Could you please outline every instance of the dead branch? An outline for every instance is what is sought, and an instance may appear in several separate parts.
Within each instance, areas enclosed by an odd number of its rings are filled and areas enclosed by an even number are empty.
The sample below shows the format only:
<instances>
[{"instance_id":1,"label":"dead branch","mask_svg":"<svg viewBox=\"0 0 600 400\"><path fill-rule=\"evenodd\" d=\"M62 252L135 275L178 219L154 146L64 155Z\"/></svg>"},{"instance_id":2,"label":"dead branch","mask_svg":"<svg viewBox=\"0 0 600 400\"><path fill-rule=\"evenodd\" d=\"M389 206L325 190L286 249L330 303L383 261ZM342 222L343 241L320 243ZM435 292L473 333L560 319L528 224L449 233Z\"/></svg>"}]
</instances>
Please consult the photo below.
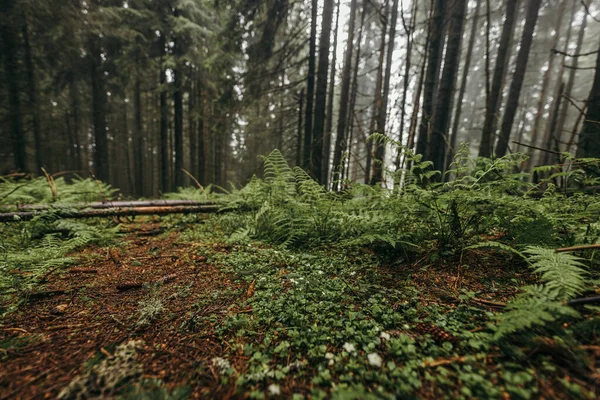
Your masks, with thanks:
<instances>
[{"instance_id":1,"label":"dead branch","mask_svg":"<svg viewBox=\"0 0 600 400\"><path fill-rule=\"evenodd\" d=\"M127 216L150 215L185 214L210 213L215 213L219 211L220 206L216 205L204 205L200 206L172 206L154 207L150 206L146 207L131 207L81 210L59 209L53 210L53 213L60 218L73 218L75 219L101 217L118 217ZM43 214L43 211L29 211L27 212L20 212L0 213L0 222L15 222L31 220L35 217Z\"/></svg>"},{"instance_id":2,"label":"dead branch","mask_svg":"<svg viewBox=\"0 0 600 400\"><path fill-rule=\"evenodd\" d=\"M559 253L560 252L566 252L583 250L592 249L600 249L600 244L591 244L589 245L583 245L556 249L555 252Z\"/></svg>"}]
</instances>

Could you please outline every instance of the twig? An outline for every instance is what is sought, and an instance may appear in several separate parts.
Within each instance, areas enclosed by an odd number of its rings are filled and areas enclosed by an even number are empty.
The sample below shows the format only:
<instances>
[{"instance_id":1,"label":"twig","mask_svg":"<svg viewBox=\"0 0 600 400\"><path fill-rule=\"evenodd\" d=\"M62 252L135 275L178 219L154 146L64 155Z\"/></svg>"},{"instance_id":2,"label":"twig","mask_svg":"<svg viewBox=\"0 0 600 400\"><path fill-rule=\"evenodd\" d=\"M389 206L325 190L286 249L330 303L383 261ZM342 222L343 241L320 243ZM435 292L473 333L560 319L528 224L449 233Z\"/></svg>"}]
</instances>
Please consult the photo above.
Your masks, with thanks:
<instances>
[{"instance_id":1,"label":"twig","mask_svg":"<svg viewBox=\"0 0 600 400\"><path fill-rule=\"evenodd\" d=\"M597 54L599 50L593 51L587 53L571 54L555 49L551 49L551 52L555 54L559 54L563 55L567 57L573 57L573 58Z\"/></svg>"},{"instance_id":2,"label":"twig","mask_svg":"<svg viewBox=\"0 0 600 400\"><path fill-rule=\"evenodd\" d=\"M530 145L525 144L521 142L512 140L514 141L511 142L525 147L526 147L538 150L545 152L562 156L563 154L559 152L542 148L536 146Z\"/></svg>"},{"instance_id":3,"label":"twig","mask_svg":"<svg viewBox=\"0 0 600 400\"><path fill-rule=\"evenodd\" d=\"M569 247L561 248L556 249L555 252L559 253L560 252L566 252L583 250L592 249L600 249L600 244L591 244L589 245L585 245Z\"/></svg>"},{"instance_id":4,"label":"twig","mask_svg":"<svg viewBox=\"0 0 600 400\"><path fill-rule=\"evenodd\" d=\"M183 168L181 168L182 172L183 172L194 181L194 182L198 187L200 189L204 190L203 186L199 183L199 182L190 172Z\"/></svg>"}]
</instances>

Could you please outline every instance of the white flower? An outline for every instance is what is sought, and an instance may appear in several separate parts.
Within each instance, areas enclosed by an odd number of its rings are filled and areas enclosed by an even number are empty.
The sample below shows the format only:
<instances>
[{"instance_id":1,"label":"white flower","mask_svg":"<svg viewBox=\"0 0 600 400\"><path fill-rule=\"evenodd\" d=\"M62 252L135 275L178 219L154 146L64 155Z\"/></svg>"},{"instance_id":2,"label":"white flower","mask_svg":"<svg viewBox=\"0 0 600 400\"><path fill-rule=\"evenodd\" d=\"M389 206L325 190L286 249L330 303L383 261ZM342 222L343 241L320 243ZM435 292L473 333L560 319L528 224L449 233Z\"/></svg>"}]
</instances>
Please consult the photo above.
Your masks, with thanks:
<instances>
[{"instance_id":1,"label":"white flower","mask_svg":"<svg viewBox=\"0 0 600 400\"><path fill-rule=\"evenodd\" d=\"M369 353L367 357L370 365L377 367L381 367L383 360L377 353Z\"/></svg>"},{"instance_id":2,"label":"white flower","mask_svg":"<svg viewBox=\"0 0 600 400\"><path fill-rule=\"evenodd\" d=\"M280 387L280 386L276 384L273 384L269 385L268 389L271 395L272 395L276 396L281 394Z\"/></svg>"},{"instance_id":3,"label":"white flower","mask_svg":"<svg viewBox=\"0 0 600 400\"><path fill-rule=\"evenodd\" d=\"M325 355L325 358L329 360L332 360L334 358L334 354L329 352L328 351Z\"/></svg>"},{"instance_id":4,"label":"white flower","mask_svg":"<svg viewBox=\"0 0 600 400\"><path fill-rule=\"evenodd\" d=\"M211 360L213 365L213 366L217 367L221 372L225 372L231 366L229 361L220 357L215 357Z\"/></svg>"},{"instance_id":5,"label":"white flower","mask_svg":"<svg viewBox=\"0 0 600 400\"><path fill-rule=\"evenodd\" d=\"M316 272L320 275L324 274L325 273L321 270L319 270Z\"/></svg>"},{"instance_id":6,"label":"white flower","mask_svg":"<svg viewBox=\"0 0 600 400\"><path fill-rule=\"evenodd\" d=\"M353 270L350 274L350 276L352 276L356 275L356 272L354 271Z\"/></svg>"},{"instance_id":7,"label":"white flower","mask_svg":"<svg viewBox=\"0 0 600 400\"><path fill-rule=\"evenodd\" d=\"M391 337L389 333L383 332L380 333L380 338L387 340L390 340Z\"/></svg>"},{"instance_id":8,"label":"white flower","mask_svg":"<svg viewBox=\"0 0 600 400\"><path fill-rule=\"evenodd\" d=\"M356 350L355 346L353 344L346 342L343 346L344 350L345 350L349 353L355 352Z\"/></svg>"},{"instance_id":9,"label":"white flower","mask_svg":"<svg viewBox=\"0 0 600 400\"><path fill-rule=\"evenodd\" d=\"M298 284L298 282L293 278L288 279L290 280L290 282L294 284Z\"/></svg>"}]
</instances>

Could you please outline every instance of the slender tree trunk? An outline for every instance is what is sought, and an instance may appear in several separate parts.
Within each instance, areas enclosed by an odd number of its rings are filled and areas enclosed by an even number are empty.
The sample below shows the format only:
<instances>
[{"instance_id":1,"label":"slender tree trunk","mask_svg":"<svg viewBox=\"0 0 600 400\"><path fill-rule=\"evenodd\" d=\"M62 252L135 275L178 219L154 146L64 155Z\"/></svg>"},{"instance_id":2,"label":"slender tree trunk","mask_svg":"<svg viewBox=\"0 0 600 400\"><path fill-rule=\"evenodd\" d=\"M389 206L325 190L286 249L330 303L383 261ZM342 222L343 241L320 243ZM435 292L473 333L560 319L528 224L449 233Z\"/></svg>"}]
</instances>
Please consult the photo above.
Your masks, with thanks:
<instances>
[{"instance_id":1,"label":"slender tree trunk","mask_svg":"<svg viewBox=\"0 0 600 400\"><path fill-rule=\"evenodd\" d=\"M75 146L74 152L75 158L75 170L83 169L85 172L89 168L88 164L86 147L80 144L80 128L81 124L80 115L80 103L78 91L74 77L71 75L69 82L69 92L71 109L70 112L73 121L71 130L72 132L73 142Z\"/></svg>"},{"instance_id":2,"label":"slender tree trunk","mask_svg":"<svg viewBox=\"0 0 600 400\"><path fill-rule=\"evenodd\" d=\"M308 68L307 83L307 92L305 116L304 152L303 157L303 167L311 172L312 144L313 138L312 134L313 122L315 78L316 46L316 28L318 5L318 0L311 0L311 27L309 43Z\"/></svg>"},{"instance_id":3,"label":"slender tree trunk","mask_svg":"<svg viewBox=\"0 0 600 400\"><path fill-rule=\"evenodd\" d=\"M323 145L324 139L325 117L327 94L327 84L329 64L329 52L333 13L334 0L324 0L323 14L322 18L321 33L319 43L319 53L316 92L315 101L313 135L311 148L312 152L310 167L310 171L315 178L322 184L324 183L322 177Z\"/></svg>"},{"instance_id":4,"label":"slender tree trunk","mask_svg":"<svg viewBox=\"0 0 600 400\"><path fill-rule=\"evenodd\" d=\"M350 85L350 77L352 65L352 57L354 42L354 37L355 21L357 5L357 0L352 0L351 2L347 42L344 59L344 64L342 74L339 115L338 119L336 143L335 144L333 162L333 168L334 174L339 172L343 169L342 162L342 152L347 146L347 140L345 136L348 113L348 105ZM338 190L339 186L339 180L334 180L334 190Z\"/></svg>"},{"instance_id":5,"label":"slender tree trunk","mask_svg":"<svg viewBox=\"0 0 600 400\"><path fill-rule=\"evenodd\" d=\"M41 126L40 119L41 113L39 108L37 82L35 76L35 68L33 60L27 22L25 21L22 27L22 32L25 57L25 64L27 76L29 105L31 109L35 154L36 170L39 172L43 166L42 157L42 149Z\"/></svg>"},{"instance_id":6,"label":"slender tree trunk","mask_svg":"<svg viewBox=\"0 0 600 400\"><path fill-rule=\"evenodd\" d=\"M457 100L455 114L451 133L450 144L446 156L445 170L448 169L456 149L457 138L458 136L463 103L467 85L468 78L475 41L477 35L478 29L479 14L481 7L482 0L477 0L476 6L472 18L472 24L469 38L469 42L467 46L467 52L465 58L465 63L463 69L461 85Z\"/></svg>"},{"instance_id":7,"label":"slender tree trunk","mask_svg":"<svg viewBox=\"0 0 600 400\"><path fill-rule=\"evenodd\" d=\"M302 163L302 137L303 139L302 129L303 125L302 124L304 114L303 113L304 92L304 88L302 88L298 96L298 111L297 132L296 155L296 165L301 167Z\"/></svg>"},{"instance_id":8,"label":"slender tree trunk","mask_svg":"<svg viewBox=\"0 0 600 400\"><path fill-rule=\"evenodd\" d=\"M401 110L398 143L402 143L404 136L404 130L406 114L406 103L408 94L410 71L412 63L412 48L414 40L413 36L415 27L418 2L419 1L413 0L413 5L411 13L411 17L409 26L404 26L407 39L406 61L404 66L403 87L401 105ZM400 162L401 152L399 149L395 161L395 167L397 171L400 167Z\"/></svg>"},{"instance_id":9,"label":"slender tree trunk","mask_svg":"<svg viewBox=\"0 0 600 400\"><path fill-rule=\"evenodd\" d=\"M425 154L428 152L429 136L434 104L434 95L437 84L439 73L440 58L442 53L440 49L443 47L445 38L444 19L446 3L444 0L432 0L433 6L433 17L429 20L430 28L430 32L427 67L424 84L424 89L422 113L416 150L417 154Z\"/></svg>"},{"instance_id":10,"label":"slender tree trunk","mask_svg":"<svg viewBox=\"0 0 600 400\"><path fill-rule=\"evenodd\" d=\"M95 145L94 160L96 176L101 181L107 182L110 178L109 159L109 146L106 128L106 91L104 87L104 73L102 69L101 49L97 37L90 37L89 42L90 66L90 74L92 90L92 114Z\"/></svg>"},{"instance_id":11,"label":"slender tree trunk","mask_svg":"<svg viewBox=\"0 0 600 400\"><path fill-rule=\"evenodd\" d=\"M540 130L540 124L545 111L548 89L550 85L550 81L554 73L554 62L556 55L551 51L549 55L547 68L543 76L542 83L536 109L536 113L531 131L531 136L530 141L531 145L536 146L537 142L538 131ZM561 0L559 6L555 28L556 34L555 34L551 45L551 49L556 49L559 42L562 24L566 7L566 0ZM570 28L571 24L569 24L569 32L566 38L566 43L568 43L570 39ZM560 73L558 80L559 84L557 87L561 85L562 73ZM548 141L550 134L544 136L543 140ZM533 157L533 151L529 151L530 157Z\"/></svg>"},{"instance_id":12,"label":"slender tree trunk","mask_svg":"<svg viewBox=\"0 0 600 400\"><path fill-rule=\"evenodd\" d=\"M184 157L183 144L183 99L182 76L181 68L179 66L173 70L174 80L173 107L174 105L174 135L175 157L174 169L175 183L176 187L180 187L184 185L184 174L182 170Z\"/></svg>"},{"instance_id":13,"label":"slender tree trunk","mask_svg":"<svg viewBox=\"0 0 600 400\"><path fill-rule=\"evenodd\" d=\"M579 137L577 157L589 157L600 158L600 47L597 53L595 75L591 90L587 102L587 111L582 130Z\"/></svg>"},{"instance_id":14,"label":"slender tree trunk","mask_svg":"<svg viewBox=\"0 0 600 400\"><path fill-rule=\"evenodd\" d=\"M134 150L134 182L134 191L137 196L144 196L144 181L145 177L144 168L144 160L143 129L141 95L141 80L138 74L135 84L134 91Z\"/></svg>"},{"instance_id":15,"label":"slender tree trunk","mask_svg":"<svg viewBox=\"0 0 600 400\"><path fill-rule=\"evenodd\" d=\"M26 148L26 142L22 126L22 121L20 100L19 93L20 93L18 73L18 65L16 53L16 37L10 20L0 21L0 29L3 58L4 58L5 81L8 87L8 97L10 128L12 132L12 138L14 165L16 169L23 172L27 171ZM11 0L7 0L5 6L5 14L10 15L15 3Z\"/></svg>"},{"instance_id":16,"label":"slender tree trunk","mask_svg":"<svg viewBox=\"0 0 600 400\"><path fill-rule=\"evenodd\" d=\"M389 37L387 45L386 65L381 106L379 107L378 120L378 130L381 134L386 135L387 109L389 96L391 76L391 70L395 41L396 31L396 27L398 15L399 0L393 0L389 33ZM385 161L385 154L386 144L383 142L378 142L375 154L375 164L371 184L375 185L383 181L383 172Z\"/></svg>"},{"instance_id":17,"label":"slender tree trunk","mask_svg":"<svg viewBox=\"0 0 600 400\"><path fill-rule=\"evenodd\" d=\"M206 171L207 165L206 160L207 158L206 153L206 149L205 118L206 113L205 102L204 98L206 93L202 92L199 95L199 105L201 113L198 122L198 163L197 178L201 184L206 185L207 181L206 176Z\"/></svg>"},{"instance_id":18,"label":"slender tree trunk","mask_svg":"<svg viewBox=\"0 0 600 400\"><path fill-rule=\"evenodd\" d=\"M338 0L336 8L336 21L333 35L334 37L332 57L332 61L330 71L328 95L327 105L325 133L323 143L323 156L321 180L326 189L329 185L329 167L330 163L331 141L333 122L333 108L335 88L336 67L337 57L337 40L339 24L340 0Z\"/></svg>"},{"instance_id":19,"label":"slender tree trunk","mask_svg":"<svg viewBox=\"0 0 600 400\"><path fill-rule=\"evenodd\" d=\"M197 120L197 93L198 89L197 87L198 83L197 76L191 68L189 72L190 76L190 89L188 99L188 118L189 146L188 151L189 161L188 170L193 176L197 178L196 174L197 158L197 132L196 128Z\"/></svg>"},{"instance_id":20,"label":"slender tree trunk","mask_svg":"<svg viewBox=\"0 0 600 400\"><path fill-rule=\"evenodd\" d=\"M556 131L556 126L558 118L559 113L558 112L561 106L562 97L564 93L565 85L564 81L561 80L558 86L559 86L557 93L553 100L551 116L548 132L552 133ZM547 142L543 144L544 148L556 151L559 151L560 133L559 131L557 136L550 134L547 138ZM547 165L553 162L552 158L554 157L555 161L559 161L555 154L545 153L542 159L542 164Z\"/></svg>"},{"instance_id":21,"label":"slender tree trunk","mask_svg":"<svg viewBox=\"0 0 600 400\"><path fill-rule=\"evenodd\" d=\"M449 140L448 131L452 110L455 83L459 65L467 0L455 0L451 12L451 20L449 28L449 34L444 65L437 97L436 107L434 112L431 130L432 134L430 148L430 158L433 163L433 169L444 172L446 149L446 145Z\"/></svg>"},{"instance_id":22,"label":"slender tree trunk","mask_svg":"<svg viewBox=\"0 0 600 400\"><path fill-rule=\"evenodd\" d=\"M171 153L169 148L168 119L167 89L166 84L166 78L164 64L164 60L166 41L165 34L167 34L163 31L160 36L159 43L161 53L160 66L160 75L159 79L160 87L160 155L160 164L161 190L164 194L165 193L171 190L169 171L169 166L171 158Z\"/></svg>"},{"instance_id":23,"label":"slender tree trunk","mask_svg":"<svg viewBox=\"0 0 600 400\"><path fill-rule=\"evenodd\" d=\"M513 76L505 109L499 139L496 148L496 156L501 157L505 155L508 148L508 144L516 111L518 107L520 94L526 70L534 32L538 17L541 0L530 0L526 10L526 17L524 29L516 62L515 72Z\"/></svg>"},{"instance_id":24,"label":"slender tree trunk","mask_svg":"<svg viewBox=\"0 0 600 400\"><path fill-rule=\"evenodd\" d=\"M571 67L565 89L565 96L569 98L571 97L578 65L579 57L575 57L570 60ZM569 102L563 102L560 110L560 114L556 126L556 132L553 134L556 136L560 135L564 130L566 119L569 108ZM587 14L582 20L579 30L576 47L574 51L578 55L581 51L587 23ZM572 18L574 18L579 2L578 0L573 0L574 8L573 6ZM568 49L568 39L564 49L565 53ZM570 151L569 147L563 150Z\"/></svg>"},{"instance_id":25,"label":"slender tree trunk","mask_svg":"<svg viewBox=\"0 0 600 400\"><path fill-rule=\"evenodd\" d=\"M518 10L518 0L507 0L506 5L506 16L501 33L494 72L490 89L490 94L486 106L486 112L479 152L479 156L484 157L489 157L492 155L493 143L493 136L496 130L497 121L499 118L498 114L502 98L502 94L509 60L510 59L511 43L514 33Z\"/></svg>"}]
</instances>

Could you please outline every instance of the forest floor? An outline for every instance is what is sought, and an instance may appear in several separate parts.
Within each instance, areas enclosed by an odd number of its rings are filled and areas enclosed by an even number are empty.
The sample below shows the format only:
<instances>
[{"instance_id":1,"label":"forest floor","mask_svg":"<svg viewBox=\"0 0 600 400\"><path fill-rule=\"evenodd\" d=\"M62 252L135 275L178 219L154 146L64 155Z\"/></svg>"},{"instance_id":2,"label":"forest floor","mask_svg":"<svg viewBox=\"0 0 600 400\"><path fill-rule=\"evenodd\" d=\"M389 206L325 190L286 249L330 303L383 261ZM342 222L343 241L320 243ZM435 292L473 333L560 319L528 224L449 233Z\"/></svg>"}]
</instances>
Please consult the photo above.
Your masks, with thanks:
<instances>
[{"instance_id":1,"label":"forest floor","mask_svg":"<svg viewBox=\"0 0 600 400\"><path fill-rule=\"evenodd\" d=\"M527 268L507 265L506 258L485 250L468 252L459 262L430 261L427 257L414 261L376 261L370 249L362 249L352 254L340 254L338 249L322 249L318 254L288 253L257 242L233 246L213 232L182 225L162 231L159 219L144 218L139 222L122 224L120 244L110 247L86 247L73 254L78 262L49 274L45 285L29 295L29 299L6 317L0 327L0 399L54 398L62 391L63 398L117 395L140 398L194 398L329 397L334 382L364 382L362 389L352 385L354 394L337 398L368 398L367 393L389 394L398 380L405 381L417 398L482 396L520 398L532 395L550 398L568 392L561 380L574 376L565 363L542 375L530 366L511 365L513 375L528 373L520 381L499 373L498 354L472 351L453 353L451 349L461 344L453 334L432 326L432 322L445 322L452 332L454 318L473 321L471 332L478 332L477 320L514 296L521 286L536 281ZM338 332L339 347L314 344L310 335L326 335ZM428 313L430 322L409 325L402 319ZM370 332L372 345L359 346L363 332ZM595 390L585 378L574 378L586 391ZM333 302L322 309L317 296L321 293ZM597 357L600 347L589 350L586 357ZM372 319L386 327L379 335ZM503 386L494 393L488 391L501 381ZM300 289L304 278L308 282L303 293ZM296 347L306 349L304 355L294 351ZM377 386L388 389L378 392L371 389ZM324 359L318 366L312 361Z\"/></svg>"}]
</instances>

